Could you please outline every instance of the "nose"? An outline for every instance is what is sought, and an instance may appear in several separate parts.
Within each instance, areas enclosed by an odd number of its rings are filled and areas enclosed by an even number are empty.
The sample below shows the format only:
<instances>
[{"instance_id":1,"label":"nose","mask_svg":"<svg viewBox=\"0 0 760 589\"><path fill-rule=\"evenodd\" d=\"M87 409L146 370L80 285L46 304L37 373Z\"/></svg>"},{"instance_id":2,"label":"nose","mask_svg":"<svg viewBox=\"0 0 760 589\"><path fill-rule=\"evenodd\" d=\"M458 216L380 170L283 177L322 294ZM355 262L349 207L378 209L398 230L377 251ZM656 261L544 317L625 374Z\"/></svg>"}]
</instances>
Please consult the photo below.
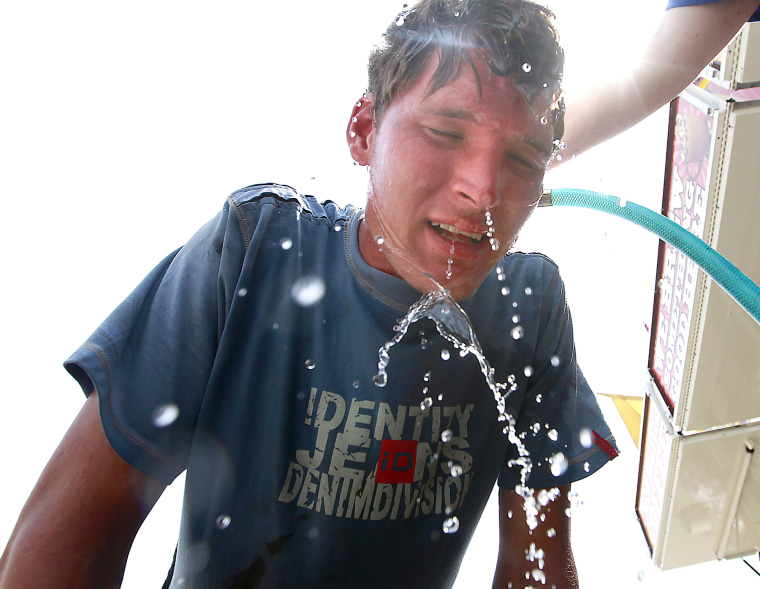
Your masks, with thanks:
<instances>
[{"instance_id":1,"label":"nose","mask_svg":"<svg viewBox=\"0 0 760 589\"><path fill-rule=\"evenodd\" d=\"M485 210L498 204L500 173L499 157L494 151L480 147L463 154L458 159L455 167L454 182L453 188L460 196L468 201L473 206L481 210Z\"/></svg>"}]
</instances>

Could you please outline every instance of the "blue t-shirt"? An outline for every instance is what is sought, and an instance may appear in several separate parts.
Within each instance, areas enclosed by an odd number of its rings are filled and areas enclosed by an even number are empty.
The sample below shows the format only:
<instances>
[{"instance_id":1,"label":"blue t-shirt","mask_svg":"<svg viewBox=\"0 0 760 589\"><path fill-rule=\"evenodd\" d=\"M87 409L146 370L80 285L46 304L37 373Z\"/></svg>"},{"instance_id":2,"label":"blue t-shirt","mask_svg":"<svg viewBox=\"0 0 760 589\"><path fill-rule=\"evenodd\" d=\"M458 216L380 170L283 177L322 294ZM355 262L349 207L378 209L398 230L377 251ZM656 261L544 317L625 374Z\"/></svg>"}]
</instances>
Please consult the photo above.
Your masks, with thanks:
<instances>
[{"instance_id":1,"label":"blue t-shirt","mask_svg":"<svg viewBox=\"0 0 760 589\"><path fill-rule=\"evenodd\" d=\"M713 3L717 2L726 1L724 0L668 0L666 10L676 7L697 5ZM755 22L760 20L760 6L751 16L748 20L748 22Z\"/></svg>"},{"instance_id":2,"label":"blue t-shirt","mask_svg":"<svg viewBox=\"0 0 760 589\"><path fill-rule=\"evenodd\" d=\"M359 252L357 234L363 211L319 202L281 185L255 185L232 194L222 212L200 230L184 247L163 260L65 364L87 393L98 390L104 431L116 451L131 464L166 484L187 468L181 529L171 587L450 587L493 485L512 488L520 481L519 468L508 465L518 454L504 434L493 396L473 355L461 357L428 318L415 323L391 350L386 387L375 386L379 349L396 335L393 326L421 295L403 281L366 265ZM528 483L533 488L549 488L583 478L615 456L614 440L576 363L570 318L556 265L543 255L514 253L505 257L471 298L462 302L498 381L514 388L505 401L534 464ZM549 459L562 452L568 469L554 477ZM458 532L443 533L448 518L458 518Z\"/></svg>"}]
</instances>

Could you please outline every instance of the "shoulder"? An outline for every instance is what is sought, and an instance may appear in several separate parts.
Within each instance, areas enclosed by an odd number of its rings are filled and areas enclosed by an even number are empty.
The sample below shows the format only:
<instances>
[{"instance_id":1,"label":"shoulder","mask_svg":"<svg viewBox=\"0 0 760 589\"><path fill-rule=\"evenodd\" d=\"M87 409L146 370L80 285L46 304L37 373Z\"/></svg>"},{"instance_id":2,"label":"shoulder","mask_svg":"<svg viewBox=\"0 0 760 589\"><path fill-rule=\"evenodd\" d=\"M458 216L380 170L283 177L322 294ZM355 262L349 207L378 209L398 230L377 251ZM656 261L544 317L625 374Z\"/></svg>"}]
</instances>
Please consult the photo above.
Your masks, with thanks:
<instances>
[{"instance_id":1,"label":"shoulder","mask_svg":"<svg viewBox=\"0 0 760 589\"><path fill-rule=\"evenodd\" d=\"M266 205L284 208L296 209L312 218L323 218L334 222L341 217L346 217L351 207L343 209L331 200L319 201L314 196L302 194L294 188L284 184L268 183L250 185L233 192L228 199L231 207L236 208L256 208Z\"/></svg>"},{"instance_id":2,"label":"shoulder","mask_svg":"<svg viewBox=\"0 0 760 589\"><path fill-rule=\"evenodd\" d=\"M541 281L534 286L541 286L545 288L552 284L562 284L558 265L550 258L544 254L535 252L527 253L519 251L510 251L494 271L498 280L500 274L510 277L512 283L525 282L525 286L531 286L531 282Z\"/></svg>"},{"instance_id":3,"label":"shoulder","mask_svg":"<svg viewBox=\"0 0 760 589\"><path fill-rule=\"evenodd\" d=\"M288 226L293 221L310 224L323 225L327 227L342 226L356 209L350 205L343 209L331 200L319 201L314 196L302 194L294 188L283 184L268 183L250 185L234 192L228 198L228 205L232 215L237 219L244 242L247 247L257 226L272 220L272 214L288 212L287 219Z\"/></svg>"}]
</instances>

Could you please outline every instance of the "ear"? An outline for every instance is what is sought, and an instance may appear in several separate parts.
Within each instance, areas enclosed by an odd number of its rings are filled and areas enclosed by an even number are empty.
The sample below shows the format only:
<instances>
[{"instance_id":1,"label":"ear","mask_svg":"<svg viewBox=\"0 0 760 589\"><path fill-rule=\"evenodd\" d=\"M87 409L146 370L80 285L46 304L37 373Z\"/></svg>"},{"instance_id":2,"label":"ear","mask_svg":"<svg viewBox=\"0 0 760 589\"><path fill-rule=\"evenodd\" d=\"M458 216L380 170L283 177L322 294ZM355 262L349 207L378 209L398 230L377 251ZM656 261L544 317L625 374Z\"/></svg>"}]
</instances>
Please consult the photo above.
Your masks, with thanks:
<instances>
[{"instance_id":1,"label":"ear","mask_svg":"<svg viewBox=\"0 0 760 589\"><path fill-rule=\"evenodd\" d=\"M370 153L375 130L374 121L374 96L369 93L364 95L361 99L357 101L352 110L351 118L347 126L346 135L347 141L352 158L360 165L367 166L370 162Z\"/></svg>"}]
</instances>

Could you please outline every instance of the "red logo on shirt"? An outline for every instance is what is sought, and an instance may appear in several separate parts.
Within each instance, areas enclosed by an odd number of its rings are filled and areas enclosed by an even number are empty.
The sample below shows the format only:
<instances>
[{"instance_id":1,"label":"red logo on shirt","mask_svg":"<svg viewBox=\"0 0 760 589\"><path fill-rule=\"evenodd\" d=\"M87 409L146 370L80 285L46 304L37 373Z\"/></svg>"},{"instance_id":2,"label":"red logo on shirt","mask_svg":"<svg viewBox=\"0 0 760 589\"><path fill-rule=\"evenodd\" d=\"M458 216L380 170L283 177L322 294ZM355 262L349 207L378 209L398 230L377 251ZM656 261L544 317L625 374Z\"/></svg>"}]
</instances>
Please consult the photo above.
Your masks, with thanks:
<instances>
[{"instance_id":1,"label":"red logo on shirt","mask_svg":"<svg viewBox=\"0 0 760 589\"><path fill-rule=\"evenodd\" d=\"M382 440L380 455L375 482L383 484L392 484L413 483L417 449L417 441L391 440Z\"/></svg>"}]
</instances>

